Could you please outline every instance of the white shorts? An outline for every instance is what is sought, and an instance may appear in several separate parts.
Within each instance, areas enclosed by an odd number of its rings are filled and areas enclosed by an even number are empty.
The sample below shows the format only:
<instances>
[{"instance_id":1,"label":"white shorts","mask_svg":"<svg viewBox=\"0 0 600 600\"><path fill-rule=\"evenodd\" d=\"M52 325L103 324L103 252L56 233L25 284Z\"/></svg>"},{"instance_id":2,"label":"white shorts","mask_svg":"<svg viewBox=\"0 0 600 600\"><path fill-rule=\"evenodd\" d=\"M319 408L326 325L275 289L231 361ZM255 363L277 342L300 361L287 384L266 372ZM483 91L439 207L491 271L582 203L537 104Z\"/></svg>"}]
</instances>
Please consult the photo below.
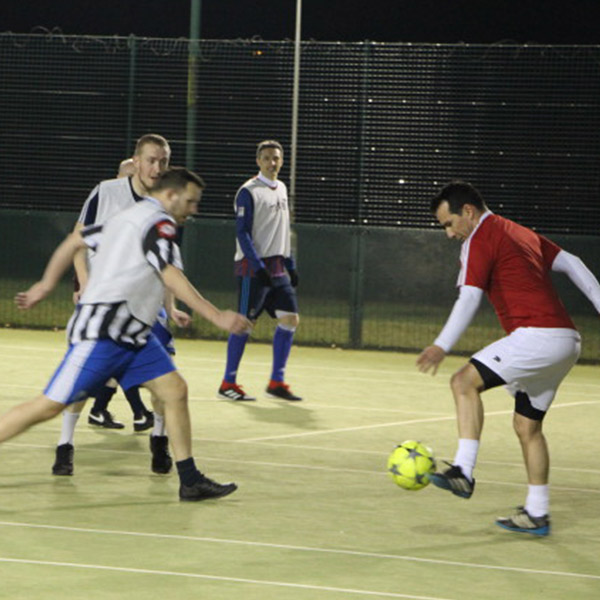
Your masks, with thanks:
<instances>
[{"instance_id":1,"label":"white shorts","mask_svg":"<svg viewBox=\"0 0 600 600\"><path fill-rule=\"evenodd\" d=\"M507 390L516 398L519 391L527 394L532 407L542 412L546 412L552 403L559 385L578 359L581 347L581 339L578 331L568 328L518 328L507 336L487 346L471 357L483 364L505 381Z\"/></svg>"}]
</instances>

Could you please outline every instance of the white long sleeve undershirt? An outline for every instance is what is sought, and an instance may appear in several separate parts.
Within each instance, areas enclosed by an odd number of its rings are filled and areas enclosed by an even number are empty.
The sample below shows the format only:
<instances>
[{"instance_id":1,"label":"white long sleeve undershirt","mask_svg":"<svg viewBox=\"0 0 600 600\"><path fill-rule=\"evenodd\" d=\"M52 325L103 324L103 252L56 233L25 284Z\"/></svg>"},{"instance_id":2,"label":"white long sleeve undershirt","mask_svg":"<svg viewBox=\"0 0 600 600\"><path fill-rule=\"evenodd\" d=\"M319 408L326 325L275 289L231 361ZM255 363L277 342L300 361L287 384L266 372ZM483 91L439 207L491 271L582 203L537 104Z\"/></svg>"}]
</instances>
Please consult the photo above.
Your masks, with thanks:
<instances>
[{"instance_id":1,"label":"white long sleeve undershirt","mask_svg":"<svg viewBox=\"0 0 600 600\"><path fill-rule=\"evenodd\" d=\"M600 284L594 275L578 257L563 250L561 250L557 255L551 267L553 271L563 273L567 275L573 283L588 299L592 303L596 310L600 313Z\"/></svg>"},{"instance_id":2,"label":"white long sleeve undershirt","mask_svg":"<svg viewBox=\"0 0 600 600\"><path fill-rule=\"evenodd\" d=\"M459 295L448 318L444 327L433 344L443 349L446 353L450 351L470 324L478 309L484 292L478 287L466 285L461 285L459 291Z\"/></svg>"},{"instance_id":3,"label":"white long sleeve undershirt","mask_svg":"<svg viewBox=\"0 0 600 600\"><path fill-rule=\"evenodd\" d=\"M472 286L464 285L459 288L459 295L448 318L444 327L434 342L434 345L438 346L448 353L460 338L471 322L479 307L484 293L482 289ZM600 284L594 275L578 257L565 251L561 250L557 255L552 265L552 270L566 274L574 284L588 299L600 314Z\"/></svg>"}]
</instances>

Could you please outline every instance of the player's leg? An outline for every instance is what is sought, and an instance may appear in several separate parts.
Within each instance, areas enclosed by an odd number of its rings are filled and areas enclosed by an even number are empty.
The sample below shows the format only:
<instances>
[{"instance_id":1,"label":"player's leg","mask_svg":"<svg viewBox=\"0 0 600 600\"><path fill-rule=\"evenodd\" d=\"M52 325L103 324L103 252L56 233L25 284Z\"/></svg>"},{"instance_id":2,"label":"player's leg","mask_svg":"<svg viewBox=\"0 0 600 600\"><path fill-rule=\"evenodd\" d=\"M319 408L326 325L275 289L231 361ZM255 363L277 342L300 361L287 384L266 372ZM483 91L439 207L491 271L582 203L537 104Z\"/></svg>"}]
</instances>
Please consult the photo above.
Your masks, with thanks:
<instances>
[{"instance_id":1,"label":"player's leg","mask_svg":"<svg viewBox=\"0 0 600 600\"><path fill-rule=\"evenodd\" d=\"M479 393L485 389L483 380L479 372L472 363L468 363L452 376L450 384L456 407L457 423L459 439L464 439L479 440L483 429L484 415L483 404Z\"/></svg>"},{"instance_id":2,"label":"player's leg","mask_svg":"<svg viewBox=\"0 0 600 600\"><path fill-rule=\"evenodd\" d=\"M505 364L503 374L515 399L514 429L521 445L529 482L527 498L523 507L519 507L514 515L495 521L500 526L511 531L543 535L550 534L549 504L550 498L548 479L550 462L548 448L543 432L543 419L551 405L560 384L577 360L580 350L580 337L576 331L568 329L536 328L518 329L510 335L512 346L511 354L499 356Z\"/></svg>"},{"instance_id":3,"label":"player's leg","mask_svg":"<svg viewBox=\"0 0 600 600\"><path fill-rule=\"evenodd\" d=\"M75 429L80 416L86 404L86 400L72 404L66 407L62 415L61 433L58 441L58 445L67 444L73 444Z\"/></svg>"},{"instance_id":4,"label":"player's leg","mask_svg":"<svg viewBox=\"0 0 600 600\"><path fill-rule=\"evenodd\" d=\"M75 427L88 395L98 396L100 391L109 385L116 388L116 380L110 379L110 375L118 375L122 369L129 352L110 340L89 340L70 347L63 361L55 373L44 392L51 398L67 405L64 415L59 443L56 449L56 456L52 471L54 475L72 475L74 452L73 438Z\"/></svg>"},{"instance_id":5,"label":"player's leg","mask_svg":"<svg viewBox=\"0 0 600 600\"><path fill-rule=\"evenodd\" d=\"M125 390L134 385L142 385L147 388L155 399L163 405L166 427L177 464L177 469L180 479L180 499L194 501L223 496L231 493L238 488L235 484L219 484L209 479L199 472L195 465L192 454L191 425L188 404L187 384L177 371L171 357L154 336L150 335L146 344L143 348L135 352L135 356L119 379L121 385Z\"/></svg>"},{"instance_id":6,"label":"player's leg","mask_svg":"<svg viewBox=\"0 0 600 600\"><path fill-rule=\"evenodd\" d=\"M294 394L285 382L285 371L292 346L294 334L299 323L299 314L278 310L277 309L276 314L278 322L273 339L273 356L272 369L269 383L266 391L269 396L290 401L300 401L302 398Z\"/></svg>"},{"instance_id":7,"label":"player's leg","mask_svg":"<svg viewBox=\"0 0 600 600\"><path fill-rule=\"evenodd\" d=\"M151 428L154 424L154 416L152 412L147 409L141 398L139 386L135 386L123 392L125 397L131 408L133 415L133 427L135 432L141 432Z\"/></svg>"},{"instance_id":8,"label":"player's leg","mask_svg":"<svg viewBox=\"0 0 600 600\"><path fill-rule=\"evenodd\" d=\"M226 363L224 377L217 393L218 397L238 401L254 401L256 398L246 393L242 387L237 382L237 374L251 331L240 334L230 334L227 343ZM238 293L238 309L240 313L246 315L254 322L259 317L268 289L260 285L256 278L247 275L237 277Z\"/></svg>"},{"instance_id":9,"label":"player's leg","mask_svg":"<svg viewBox=\"0 0 600 600\"><path fill-rule=\"evenodd\" d=\"M469 498L474 491L475 481L473 477L473 472L477 459L484 418L483 405L480 394L487 387L480 372L484 365L477 363L469 362L451 377L451 388L455 403L459 438L457 450L453 461L446 471L431 475L430 480L438 487L445 489L462 498ZM489 372L490 378L496 374Z\"/></svg>"},{"instance_id":10,"label":"player's leg","mask_svg":"<svg viewBox=\"0 0 600 600\"><path fill-rule=\"evenodd\" d=\"M34 425L54 418L64 410L65 405L55 401L42 394L36 398L13 407L7 412L0 416L0 442L6 441L22 433Z\"/></svg>"},{"instance_id":11,"label":"player's leg","mask_svg":"<svg viewBox=\"0 0 600 600\"><path fill-rule=\"evenodd\" d=\"M134 415L134 431L139 432L152 428L151 437L166 438L162 440L155 440L156 444L151 440L151 448L155 447L156 455L153 450L153 471L159 473L167 473L171 470L172 461L168 451L168 442L164 427L164 414L161 408L161 403L152 396L151 400L153 411L148 410L142 402L138 385L124 392ZM169 326L169 319L166 309L162 307L152 328L152 333L169 354L174 357L175 351L174 337ZM154 459L158 462L154 466Z\"/></svg>"},{"instance_id":12,"label":"player's leg","mask_svg":"<svg viewBox=\"0 0 600 600\"><path fill-rule=\"evenodd\" d=\"M285 372L292 345L295 332L299 324L298 306L295 289L291 286L288 276L274 278L273 288L269 293L265 301L265 309L278 320L273 339L273 357L271 377L266 391L269 396L291 401L299 401L303 399L294 394L285 382Z\"/></svg>"},{"instance_id":13,"label":"player's leg","mask_svg":"<svg viewBox=\"0 0 600 600\"><path fill-rule=\"evenodd\" d=\"M539 418L532 418L519 413L515 412L513 418L513 426L520 443L528 478L529 485L546 485L548 482L550 460L547 442L542 430L542 420L544 413L540 412ZM524 402L528 402L527 395L523 392L518 392L516 396L516 403Z\"/></svg>"},{"instance_id":14,"label":"player's leg","mask_svg":"<svg viewBox=\"0 0 600 600\"><path fill-rule=\"evenodd\" d=\"M0 441L4 441L24 431L33 425L50 419L62 412L67 405L83 401L87 396L87 390L95 391L105 380L107 376L102 373L102 365L106 364L104 349L98 347L98 343L94 341L86 341L69 347L61 363L56 370L42 394L32 401L27 402L12 409L0 418Z\"/></svg>"},{"instance_id":15,"label":"player's leg","mask_svg":"<svg viewBox=\"0 0 600 600\"><path fill-rule=\"evenodd\" d=\"M61 431L55 453L55 460L51 470L53 474L59 476L69 476L73 474L74 466L74 432L82 411L87 401L84 400L70 405L62 412Z\"/></svg>"},{"instance_id":16,"label":"player's leg","mask_svg":"<svg viewBox=\"0 0 600 600\"><path fill-rule=\"evenodd\" d=\"M496 520L496 524L503 528L511 531L545 536L550 533L550 526L549 509L550 497L548 481L550 460L547 443L542 430L542 422L545 412L537 410L532 406L528 395L520 390L515 396L515 411L513 419L513 426L520 443L528 477L528 492L524 506L518 507L516 513L508 517L501 517Z\"/></svg>"},{"instance_id":17,"label":"player's leg","mask_svg":"<svg viewBox=\"0 0 600 600\"><path fill-rule=\"evenodd\" d=\"M473 471L476 464L484 418L483 405L481 399L482 392L504 384L512 377L511 367L514 360L514 345L509 335L487 346L475 354L468 363L451 377L451 389L455 401L459 439L458 446L453 462L446 471L432 475L430 479L436 486L445 489L462 498L471 498L475 485Z\"/></svg>"},{"instance_id":18,"label":"player's leg","mask_svg":"<svg viewBox=\"0 0 600 600\"><path fill-rule=\"evenodd\" d=\"M110 429L122 429L126 426L122 422L115 420L114 416L108 410L108 405L116 392L117 384L115 380L111 378L103 387L98 390L94 396L94 403L90 411L88 418L89 425Z\"/></svg>"},{"instance_id":19,"label":"player's leg","mask_svg":"<svg viewBox=\"0 0 600 600\"><path fill-rule=\"evenodd\" d=\"M150 395L153 408L153 427L149 439L150 448L152 457L151 466L153 472L159 474L166 474L171 471L173 462L169 450L169 440L167 434L165 423L164 403L158 399L154 395Z\"/></svg>"},{"instance_id":20,"label":"player's leg","mask_svg":"<svg viewBox=\"0 0 600 600\"><path fill-rule=\"evenodd\" d=\"M225 496L235 491L237 487L235 483L220 484L208 478L197 469L192 453L191 424L188 403L187 383L176 370L144 383L158 401L163 402L165 419L180 481L179 499L186 501L196 501Z\"/></svg>"},{"instance_id":21,"label":"player's leg","mask_svg":"<svg viewBox=\"0 0 600 600\"><path fill-rule=\"evenodd\" d=\"M169 441L166 430L164 415L164 404L151 393L151 400L153 412L147 411L145 415L145 420L149 423L151 422L152 429L149 439L149 443L151 454L151 468L154 473L161 474L167 474L171 471L173 462L169 450ZM169 326L167 313L164 306L159 313L157 320L152 329L152 333L171 357L175 356L175 350L174 339ZM140 421L134 421L134 428L137 432L141 430Z\"/></svg>"}]
</instances>

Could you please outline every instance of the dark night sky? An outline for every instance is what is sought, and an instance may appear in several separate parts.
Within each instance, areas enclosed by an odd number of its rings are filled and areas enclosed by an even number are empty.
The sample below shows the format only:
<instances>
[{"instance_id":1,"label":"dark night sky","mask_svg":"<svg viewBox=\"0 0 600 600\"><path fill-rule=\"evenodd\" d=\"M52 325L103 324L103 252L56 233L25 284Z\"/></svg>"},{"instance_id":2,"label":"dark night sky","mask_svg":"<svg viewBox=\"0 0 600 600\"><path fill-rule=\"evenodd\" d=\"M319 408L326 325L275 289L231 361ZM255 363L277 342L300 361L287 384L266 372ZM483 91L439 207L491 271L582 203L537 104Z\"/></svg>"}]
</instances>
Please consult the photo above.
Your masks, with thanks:
<instances>
[{"instance_id":1,"label":"dark night sky","mask_svg":"<svg viewBox=\"0 0 600 600\"><path fill-rule=\"evenodd\" d=\"M384 42L445 42L490 43L506 40L555 44L600 44L600 0L442 0L303 0L303 39L357 41L366 39ZM39 26L48 29L58 27L66 34L135 35L153 37L189 37L190 0L3 0L0 4L0 30L26 33ZM266 40L294 38L295 0L201 0L201 37L209 39L261 37Z\"/></svg>"}]
</instances>

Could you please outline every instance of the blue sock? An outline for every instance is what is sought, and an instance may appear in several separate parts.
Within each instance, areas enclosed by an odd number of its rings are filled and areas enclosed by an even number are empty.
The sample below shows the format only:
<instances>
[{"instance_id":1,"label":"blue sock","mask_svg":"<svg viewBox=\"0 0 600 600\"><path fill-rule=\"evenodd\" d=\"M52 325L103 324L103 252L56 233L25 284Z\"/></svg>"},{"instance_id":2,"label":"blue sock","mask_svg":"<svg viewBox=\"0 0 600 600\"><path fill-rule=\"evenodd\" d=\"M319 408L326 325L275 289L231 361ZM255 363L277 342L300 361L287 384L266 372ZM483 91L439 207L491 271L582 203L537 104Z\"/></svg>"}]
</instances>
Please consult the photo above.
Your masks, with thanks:
<instances>
[{"instance_id":1,"label":"blue sock","mask_svg":"<svg viewBox=\"0 0 600 600\"><path fill-rule=\"evenodd\" d=\"M224 380L229 383L235 383L238 369L241 361L249 334L238 335L234 334L230 334L228 341L226 366L225 371Z\"/></svg>"},{"instance_id":2,"label":"blue sock","mask_svg":"<svg viewBox=\"0 0 600 600\"><path fill-rule=\"evenodd\" d=\"M278 326L275 331L273 342L273 365L271 377L271 381L284 382L284 372L290 352L294 335L294 331Z\"/></svg>"}]
</instances>

